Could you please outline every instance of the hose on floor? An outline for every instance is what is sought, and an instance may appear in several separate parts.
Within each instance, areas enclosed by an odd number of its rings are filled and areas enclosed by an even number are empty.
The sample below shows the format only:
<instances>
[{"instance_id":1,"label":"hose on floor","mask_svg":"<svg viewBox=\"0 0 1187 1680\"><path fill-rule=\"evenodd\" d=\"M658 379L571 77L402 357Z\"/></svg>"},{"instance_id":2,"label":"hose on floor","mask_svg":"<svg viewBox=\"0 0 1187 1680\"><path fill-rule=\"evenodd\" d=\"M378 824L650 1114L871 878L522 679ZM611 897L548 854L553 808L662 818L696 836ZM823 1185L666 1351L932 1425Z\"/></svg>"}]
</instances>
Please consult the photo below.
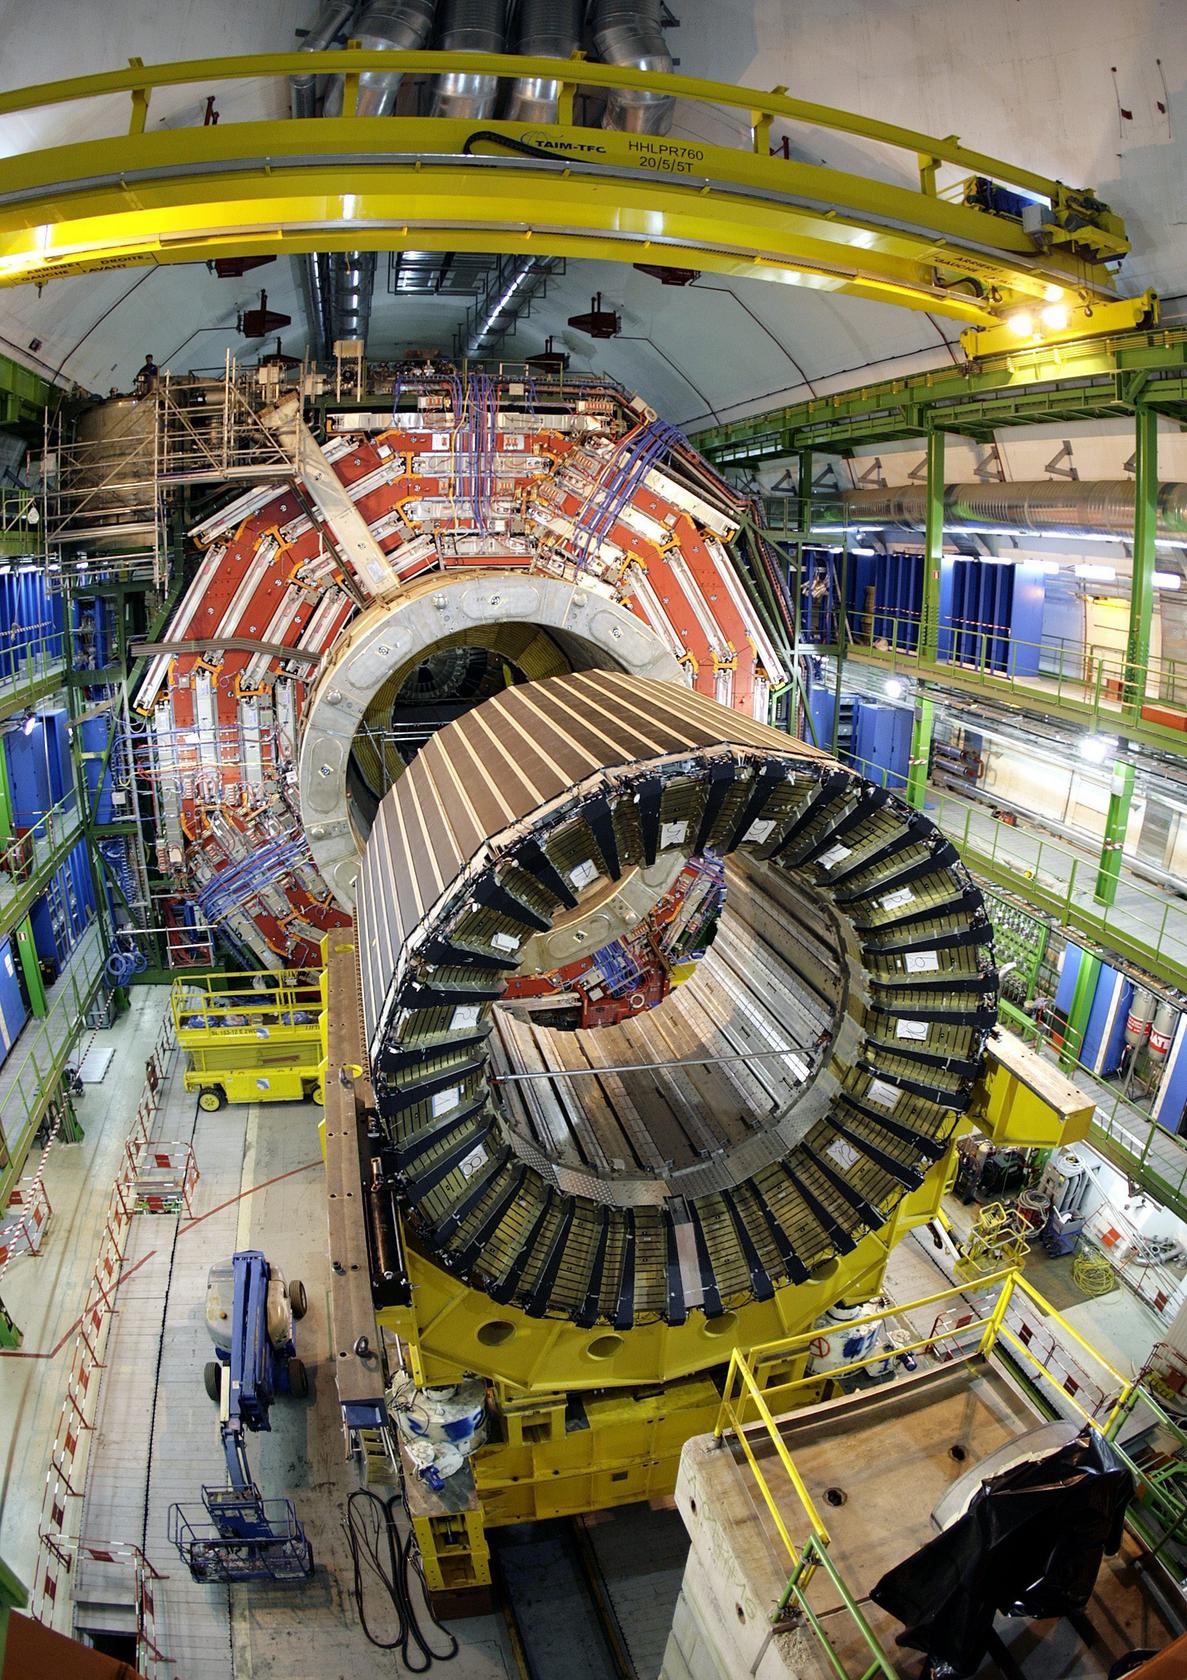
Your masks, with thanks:
<instances>
[{"instance_id":1,"label":"hose on floor","mask_svg":"<svg viewBox=\"0 0 1187 1680\"><path fill-rule=\"evenodd\" d=\"M398 1650L405 1669L412 1673L425 1674L434 1662L450 1661L458 1654L458 1640L439 1622L432 1609L424 1579L423 1568L410 1521L406 1537L401 1535L396 1521L402 1495L394 1494L385 1501L370 1489L360 1488L348 1495L344 1526L351 1552L353 1572L353 1592L361 1625L369 1642L381 1650ZM393 1640L378 1638L368 1625L365 1608L365 1568L379 1580L395 1612L398 1632ZM434 1651L427 1641L413 1601L412 1573L420 1580L424 1608L432 1624L447 1638L450 1647L445 1653Z\"/></svg>"},{"instance_id":2,"label":"hose on floor","mask_svg":"<svg viewBox=\"0 0 1187 1680\"><path fill-rule=\"evenodd\" d=\"M1116 1275L1113 1267L1106 1257L1087 1251L1077 1251L1073 1257L1072 1274L1073 1282L1087 1297L1096 1297L1107 1293L1116 1287Z\"/></svg>"}]
</instances>

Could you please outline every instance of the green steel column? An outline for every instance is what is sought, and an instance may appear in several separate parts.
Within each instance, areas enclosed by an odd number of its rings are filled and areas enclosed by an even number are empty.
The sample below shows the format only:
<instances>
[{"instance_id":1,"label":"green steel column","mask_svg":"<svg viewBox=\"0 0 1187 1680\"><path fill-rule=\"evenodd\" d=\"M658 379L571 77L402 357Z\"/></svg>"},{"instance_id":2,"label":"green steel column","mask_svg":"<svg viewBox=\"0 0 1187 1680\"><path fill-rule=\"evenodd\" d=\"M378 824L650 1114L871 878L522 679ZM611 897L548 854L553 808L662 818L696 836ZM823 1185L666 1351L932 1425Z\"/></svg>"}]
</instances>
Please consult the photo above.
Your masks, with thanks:
<instances>
[{"instance_id":1,"label":"green steel column","mask_svg":"<svg viewBox=\"0 0 1187 1680\"><path fill-rule=\"evenodd\" d=\"M1100 960L1081 948L1080 964L1068 1013L1063 1047L1059 1057L1061 1065L1069 1067L1080 1059L1101 964Z\"/></svg>"},{"instance_id":2,"label":"green steel column","mask_svg":"<svg viewBox=\"0 0 1187 1680\"><path fill-rule=\"evenodd\" d=\"M3 737L0 735L0 845L12 838L14 830L12 815L12 805L6 753L3 744Z\"/></svg>"},{"instance_id":3,"label":"green steel column","mask_svg":"<svg viewBox=\"0 0 1187 1680\"><path fill-rule=\"evenodd\" d=\"M1147 690L1154 603L1153 576L1156 563L1155 543L1157 524L1158 476L1158 453L1157 412L1139 404L1135 413L1135 506L1131 597L1123 685L1123 704L1133 717L1139 717Z\"/></svg>"},{"instance_id":4,"label":"green steel column","mask_svg":"<svg viewBox=\"0 0 1187 1680\"><path fill-rule=\"evenodd\" d=\"M929 430L926 442L926 510L924 572L918 652L921 661L935 661L938 656L940 601L940 583L943 543L945 435L941 430Z\"/></svg>"},{"instance_id":5,"label":"green steel column","mask_svg":"<svg viewBox=\"0 0 1187 1680\"><path fill-rule=\"evenodd\" d=\"M30 919L27 915L15 930L17 948L25 980L31 1010L34 1017L44 1017L48 1012L48 1003Z\"/></svg>"},{"instance_id":6,"label":"green steel column","mask_svg":"<svg viewBox=\"0 0 1187 1680\"><path fill-rule=\"evenodd\" d=\"M800 651L802 631L803 601L804 550L812 525L812 485L814 465L812 450L801 450L798 456L797 503L797 533L794 544L795 564L793 583L793 644L792 648L793 676L789 716L789 733L798 734L798 714L803 702L800 673Z\"/></svg>"},{"instance_id":7,"label":"green steel column","mask_svg":"<svg viewBox=\"0 0 1187 1680\"><path fill-rule=\"evenodd\" d=\"M914 808L922 810L925 804L934 718L934 702L927 696L919 694L913 720L905 794L906 802Z\"/></svg>"},{"instance_id":8,"label":"green steel column","mask_svg":"<svg viewBox=\"0 0 1187 1680\"><path fill-rule=\"evenodd\" d=\"M1109 906L1114 905L1122 865L1124 844L1130 815L1135 779L1135 767L1130 763L1118 762L1113 765L1109 801L1106 815L1104 837L1094 893L1097 902Z\"/></svg>"}]
</instances>

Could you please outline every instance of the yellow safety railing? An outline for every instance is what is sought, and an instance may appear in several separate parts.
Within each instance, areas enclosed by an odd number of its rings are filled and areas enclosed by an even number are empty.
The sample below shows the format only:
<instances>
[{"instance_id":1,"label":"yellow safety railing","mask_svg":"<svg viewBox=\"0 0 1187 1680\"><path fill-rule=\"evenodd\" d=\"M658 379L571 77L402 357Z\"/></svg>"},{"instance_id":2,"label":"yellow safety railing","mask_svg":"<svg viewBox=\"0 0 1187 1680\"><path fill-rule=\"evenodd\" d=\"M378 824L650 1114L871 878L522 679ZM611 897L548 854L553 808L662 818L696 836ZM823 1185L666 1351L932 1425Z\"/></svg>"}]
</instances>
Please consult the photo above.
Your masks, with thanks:
<instances>
[{"instance_id":1,"label":"yellow safety railing","mask_svg":"<svg viewBox=\"0 0 1187 1680\"><path fill-rule=\"evenodd\" d=\"M832 1382L855 1376L887 1356L880 1348L816 1374L782 1375L784 1369L802 1368L821 1332L817 1328L732 1353L713 1436L720 1442L728 1435L737 1442L793 1569L771 1620L778 1622L792 1600L819 1638L832 1671L845 1680L847 1675L806 1592L818 1568L828 1576L873 1659L861 1677L897 1674L860 1609L860 1596L851 1590L829 1552L830 1534L784 1440L775 1413L789 1411L818 1395L823 1376ZM965 1353L985 1360L1002 1351L1036 1386L1049 1405L1052 1396L1043 1392L1046 1383L1091 1427L1110 1440L1112 1450L1141 1475L1110 1434L1130 1410L1137 1384L1122 1374L1014 1268L992 1274L972 1286L953 1287L845 1322L847 1334L932 1307L938 1309L931 1332L895 1344L896 1355L943 1350L957 1339ZM1082 1387L1053 1366L1054 1348L1069 1343L1106 1377L1108 1385L1095 1409L1085 1406L1077 1396ZM1041 1329L1050 1335L1053 1349L1044 1358L1029 1339L1007 1323L1007 1312L1020 1294L1042 1313ZM787 1483L769 1477L754 1447L770 1447ZM958 1327L944 1323L944 1306L959 1302L970 1310ZM792 1536L797 1510L807 1526L804 1537ZM980 1301L996 1289L991 1305L972 1308L969 1297ZM786 1502L787 1484L795 1497ZM774 1378L764 1383L764 1370Z\"/></svg>"},{"instance_id":2,"label":"yellow safety railing","mask_svg":"<svg viewBox=\"0 0 1187 1680\"><path fill-rule=\"evenodd\" d=\"M173 1018L181 1043L199 1042L210 1030L254 1032L262 1024L279 1030L279 1037L287 1027L304 1036L319 1034L318 1019L321 1007L318 980L302 979L301 970L272 971L227 971L201 977L180 977L172 983L170 1001Z\"/></svg>"}]
</instances>

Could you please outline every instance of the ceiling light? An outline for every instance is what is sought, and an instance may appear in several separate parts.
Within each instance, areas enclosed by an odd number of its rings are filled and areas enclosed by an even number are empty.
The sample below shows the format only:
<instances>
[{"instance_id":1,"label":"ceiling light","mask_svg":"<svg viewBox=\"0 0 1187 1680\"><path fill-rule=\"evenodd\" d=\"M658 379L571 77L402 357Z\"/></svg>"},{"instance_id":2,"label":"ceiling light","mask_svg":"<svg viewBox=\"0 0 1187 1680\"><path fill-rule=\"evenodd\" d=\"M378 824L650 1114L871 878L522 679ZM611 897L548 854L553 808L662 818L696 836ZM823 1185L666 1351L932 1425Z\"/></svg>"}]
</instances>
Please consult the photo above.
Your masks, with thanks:
<instances>
[{"instance_id":1,"label":"ceiling light","mask_svg":"<svg viewBox=\"0 0 1187 1680\"><path fill-rule=\"evenodd\" d=\"M1087 762L1096 765L1102 764L1117 751L1118 741L1113 736L1089 734L1081 738L1078 744L1079 755Z\"/></svg>"},{"instance_id":2,"label":"ceiling light","mask_svg":"<svg viewBox=\"0 0 1187 1680\"><path fill-rule=\"evenodd\" d=\"M1181 589L1182 585L1182 579L1179 574L1159 571L1154 571L1153 576L1153 583L1155 587L1173 590Z\"/></svg>"},{"instance_id":3,"label":"ceiling light","mask_svg":"<svg viewBox=\"0 0 1187 1680\"><path fill-rule=\"evenodd\" d=\"M1006 325L1013 334L1021 339L1031 336L1034 331L1034 321L1032 315L1026 311L1018 311L1007 318Z\"/></svg>"},{"instance_id":4,"label":"ceiling light","mask_svg":"<svg viewBox=\"0 0 1187 1680\"><path fill-rule=\"evenodd\" d=\"M1052 304L1047 306L1041 311L1040 318L1045 327L1053 331L1060 331L1066 328L1069 322L1069 312L1066 306L1062 304Z\"/></svg>"},{"instance_id":5,"label":"ceiling light","mask_svg":"<svg viewBox=\"0 0 1187 1680\"><path fill-rule=\"evenodd\" d=\"M883 691L887 698L894 700L898 700L904 697L907 691L907 684L905 680L897 676L891 676L884 681Z\"/></svg>"},{"instance_id":6,"label":"ceiling light","mask_svg":"<svg viewBox=\"0 0 1187 1680\"><path fill-rule=\"evenodd\" d=\"M1048 284L1045 288L1043 296L1046 302L1051 303L1056 303L1062 301L1064 294L1063 289L1057 285L1053 284Z\"/></svg>"},{"instance_id":7,"label":"ceiling light","mask_svg":"<svg viewBox=\"0 0 1187 1680\"><path fill-rule=\"evenodd\" d=\"M1113 581L1116 577L1116 569L1109 565L1093 563L1083 563L1074 566L1074 573L1078 578L1099 581Z\"/></svg>"},{"instance_id":8,"label":"ceiling light","mask_svg":"<svg viewBox=\"0 0 1187 1680\"><path fill-rule=\"evenodd\" d=\"M36 726L36 718L31 712L26 714L22 722L22 731L27 736L32 734Z\"/></svg>"}]
</instances>

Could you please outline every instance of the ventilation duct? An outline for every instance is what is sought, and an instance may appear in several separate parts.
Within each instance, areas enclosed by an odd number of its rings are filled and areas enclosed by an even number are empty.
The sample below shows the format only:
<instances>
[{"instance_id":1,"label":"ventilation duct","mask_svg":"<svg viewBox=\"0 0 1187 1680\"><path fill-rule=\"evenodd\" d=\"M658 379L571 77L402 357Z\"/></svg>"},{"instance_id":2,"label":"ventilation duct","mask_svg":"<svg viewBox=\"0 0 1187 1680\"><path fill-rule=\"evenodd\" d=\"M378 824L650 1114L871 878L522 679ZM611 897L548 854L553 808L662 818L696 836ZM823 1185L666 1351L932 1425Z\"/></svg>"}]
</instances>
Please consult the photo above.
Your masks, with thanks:
<instances>
[{"instance_id":1,"label":"ventilation duct","mask_svg":"<svg viewBox=\"0 0 1187 1680\"><path fill-rule=\"evenodd\" d=\"M519 33L516 50L522 56L569 59L579 46L582 27L583 0L521 0ZM506 112L507 121L527 123L552 123L557 119L560 85L559 81L538 77L524 77L516 81L511 91Z\"/></svg>"},{"instance_id":2,"label":"ventilation duct","mask_svg":"<svg viewBox=\"0 0 1187 1680\"><path fill-rule=\"evenodd\" d=\"M376 270L376 253L354 250L318 260L322 263L323 291L328 309L328 347L338 341L367 340ZM367 51L412 51L424 48L431 34L435 0L369 0L351 31ZM394 111L403 72L366 71L360 73L357 113L360 117L385 117ZM324 115L342 115L344 78L334 76L325 99Z\"/></svg>"},{"instance_id":3,"label":"ventilation duct","mask_svg":"<svg viewBox=\"0 0 1187 1680\"><path fill-rule=\"evenodd\" d=\"M372 0L364 8L352 32L365 51L416 51L424 47L431 33L435 0ZM403 72L365 71L360 73L357 113L360 117L388 116L394 112ZM343 105L343 79L335 76L325 102L325 115L341 115Z\"/></svg>"},{"instance_id":4,"label":"ventilation duct","mask_svg":"<svg viewBox=\"0 0 1187 1680\"><path fill-rule=\"evenodd\" d=\"M310 349L314 359L323 359L328 353L330 330L327 290L328 259L325 254L308 253L299 259L303 303L309 327ZM353 0L331 0L324 7L315 25L302 42L301 52L319 52L327 50L348 22L354 9ZM301 73L290 78L290 97L292 117L303 119L316 117L316 93L317 77L312 73Z\"/></svg>"},{"instance_id":5,"label":"ventilation duct","mask_svg":"<svg viewBox=\"0 0 1187 1680\"><path fill-rule=\"evenodd\" d=\"M674 67L661 27L662 0L638 0L632 5L623 0L597 0L594 16L594 45L597 57L607 64L660 73L671 73ZM673 97L641 89L611 90L602 126L637 133L665 134L670 130L675 102Z\"/></svg>"},{"instance_id":6,"label":"ventilation duct","mask_svg":"<svg viewBox=\"0 0 1187 1680\"><path fill-rule=\"evenodd\" d=\"M443 0L440 49L451 52L502 53L506 47L506 0ZM451 71L437 81L431 112L433 116L479 120L493 115L499 82L496 77Z\"/></svg>"},{"instance_id":7,"label":"ventilation duct","mask_svg":"<svg viewBox=\"0 0 1187 1680\"><path fill-rule=\"evenodd\" d=\"M999 526L1041 535L1070 531L1083 534L1132 536L1134 522L1135 486L1132 481L1090 481L1060 482L1043 480L1006 483L965 482L945 486L943 524L958 527ZM872 527L885 525L924 530L926 519L926 490L919 485L895 488L850 490L812 516L815 525L844 524ZM1162 536L1187 536L1187 484L1166 481L1159 486L1157 502L1157 529Z\"/></svg>"}]
</instances>

